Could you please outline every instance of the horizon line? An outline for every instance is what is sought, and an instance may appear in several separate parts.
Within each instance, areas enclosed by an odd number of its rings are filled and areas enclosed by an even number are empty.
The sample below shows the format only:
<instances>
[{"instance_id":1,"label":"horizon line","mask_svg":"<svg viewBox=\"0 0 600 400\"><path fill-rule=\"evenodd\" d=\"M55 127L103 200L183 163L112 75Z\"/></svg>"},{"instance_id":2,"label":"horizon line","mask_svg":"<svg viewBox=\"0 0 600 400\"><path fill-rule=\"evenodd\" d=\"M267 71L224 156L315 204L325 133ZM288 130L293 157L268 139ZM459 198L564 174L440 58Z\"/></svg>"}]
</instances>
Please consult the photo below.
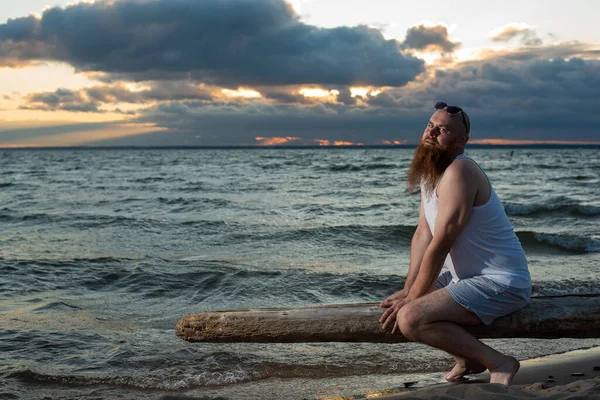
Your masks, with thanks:
<instances>
[{"instance_id":1,"label":"horizon line","mask_svg":"<svg viewBox=\"0 0 600 400\"><path fill-rule=\"evenodd\" d=\"M418 143L407 143L407 141L392 143L375 143L371 144L357 143L342 141L327 142L327 144L292 143L289 141L279 143L267 144L256 143L252 144L210 145L178 144L180 145L113 145L91 144L63 145L41 145L34 143L28 144L22 143L0 144L0 150L5 149L65 149L110 148L114 149L121 148L212 148L218 149L233 148L270 148L304 148L308 149L315 148L413 148L418 146ZM600 141L570 140L544 140L514 139L482 138L472 140L467 142L466 148L473 147L559 147L587 147L600 146Z\"/></svg>"},{"instance_id":2,"label":"horizon line","mask_svg":"<svg viewBox=\"0 0 600 400\"><path fill-rule=\"evenodd\" d=\"M389 145L376 144L374 145L363 145L359 146L353 145L324 146L318 145L211 145L128 145L85 145L63 146L38 146L0 145L0 150L91 150L96 149L101 150L116 149L114 150L125 149L257 149L340 149L393 149L416 148L419 144L411 144ZM557 141L540 142L528 141L514 141L498 143L486 142L469 143L465 149L474 148L596 148L600 147L600 142L579 142Z\"/></svg>"}]
</instances>

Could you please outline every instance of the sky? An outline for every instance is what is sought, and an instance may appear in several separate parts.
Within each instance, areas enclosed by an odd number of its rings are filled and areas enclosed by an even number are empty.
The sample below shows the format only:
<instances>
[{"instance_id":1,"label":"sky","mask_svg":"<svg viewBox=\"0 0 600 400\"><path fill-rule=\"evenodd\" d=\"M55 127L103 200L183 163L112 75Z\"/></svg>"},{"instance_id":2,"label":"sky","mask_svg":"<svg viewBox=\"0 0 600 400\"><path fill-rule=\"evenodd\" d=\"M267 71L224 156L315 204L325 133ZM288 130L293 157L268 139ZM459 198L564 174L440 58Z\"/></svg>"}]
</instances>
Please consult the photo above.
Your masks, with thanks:
<instances>
[{"instance_id":1,"label":"sky","mask_svg":"<svg viewBox=\"0 0 600 400\"><path fill-rule=\"evenodd\" d=\"M0 147L55 146L146 146L385 145L417 143L437 101L463 107L471 118L470 143L508 144L529 143L600 143L600 23L600 0L544 0L488 2L465 0L440 3L392 0L102 0L91 1L23 0L0 2Z\"/></svg>"}]
</instances>

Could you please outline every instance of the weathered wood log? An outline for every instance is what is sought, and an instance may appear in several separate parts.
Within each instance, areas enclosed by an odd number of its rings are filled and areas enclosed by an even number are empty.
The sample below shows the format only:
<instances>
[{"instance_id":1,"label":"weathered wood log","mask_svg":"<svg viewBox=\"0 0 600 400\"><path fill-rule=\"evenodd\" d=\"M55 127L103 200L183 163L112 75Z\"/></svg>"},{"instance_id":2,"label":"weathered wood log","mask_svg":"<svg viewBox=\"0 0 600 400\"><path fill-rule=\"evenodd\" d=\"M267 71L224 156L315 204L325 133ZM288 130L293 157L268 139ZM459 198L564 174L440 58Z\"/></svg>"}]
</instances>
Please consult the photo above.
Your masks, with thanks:
<instances>
[{"instance_id":1,"label":"weathered wood log","mask_svg":"<svg viewBox=\"0 0 600 400\"><path fill-rule=\"evenodd\" d=\"M315 342L367 342L390 343L407 341L401 334L391 334L391 328L383 332L379 320L383 311L377 303L358 304L335 305L295 308L265 308L201 313L190 315L181 319L176 325L176 335L183 339L192 342L244 342L267 343ZM491 325L467 328L479 338L595 338L600 337L600 295L575 295L573 296L537 297L525 308L515 313L495 320Z\"/></svg>"}]
</instances>

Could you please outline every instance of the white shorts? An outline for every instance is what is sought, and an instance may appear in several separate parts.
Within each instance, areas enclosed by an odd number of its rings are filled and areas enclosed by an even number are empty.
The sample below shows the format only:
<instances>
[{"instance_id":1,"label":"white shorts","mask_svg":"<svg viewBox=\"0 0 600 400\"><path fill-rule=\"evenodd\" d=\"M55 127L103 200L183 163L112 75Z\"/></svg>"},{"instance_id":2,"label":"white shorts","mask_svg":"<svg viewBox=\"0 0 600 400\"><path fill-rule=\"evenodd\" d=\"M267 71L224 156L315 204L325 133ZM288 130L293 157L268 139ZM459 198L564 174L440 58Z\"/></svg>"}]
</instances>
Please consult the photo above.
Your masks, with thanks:
<instances>
[{"instance_id":1,"label":"white shorts","mask_svg":"<svg viewBox=\"0 0 600 400\"><path fill-rule=\"evenodd\" d=\"M453 282L450 271L446 271L439 276L434 284L434 288L440 289L445 288L456 302L477 315L485 325L491 324L495 319L512 313L519 310L527 305L530 299L531 293L531 286L527 288L519 288L509 287L497 283L489 277L483 276L477 276Z\"/></svg>"}]
</instances>

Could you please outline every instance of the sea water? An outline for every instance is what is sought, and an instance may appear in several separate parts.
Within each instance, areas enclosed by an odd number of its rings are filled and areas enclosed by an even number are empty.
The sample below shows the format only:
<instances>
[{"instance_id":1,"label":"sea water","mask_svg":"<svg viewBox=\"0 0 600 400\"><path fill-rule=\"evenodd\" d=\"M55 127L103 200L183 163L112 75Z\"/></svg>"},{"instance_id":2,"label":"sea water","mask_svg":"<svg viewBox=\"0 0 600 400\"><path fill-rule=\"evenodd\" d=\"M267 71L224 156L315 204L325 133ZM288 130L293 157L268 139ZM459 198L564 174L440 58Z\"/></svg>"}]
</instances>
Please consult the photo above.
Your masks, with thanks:
<instances>
[{"instance_id":1,"label":"sea water","mask_svg":"<svg viewBox=\"0 0 600 400\"><path fill-rule=\"evenodd\" d=\"M402 287L408 266L410 241L418 220L419 194L406 191L406 177L413 150L409 148L326 149L73 149L3 150L0 160L0 398L220 398L293 399L359 394L375 389L401 387L408 382L432 383L453 365L448 355L419 344L358 344L354 343L236 344L187 343L173 335L177 319L195 312L253 307L283 307L379 301ZM600 153L598 149L477 148L466 151L485 169L502 202L528 257L535 296L575 293L600 293ZM600 345L600 339L514 340L487 340L493 347L522 359Z\"/></svg>"}]
</instances>

